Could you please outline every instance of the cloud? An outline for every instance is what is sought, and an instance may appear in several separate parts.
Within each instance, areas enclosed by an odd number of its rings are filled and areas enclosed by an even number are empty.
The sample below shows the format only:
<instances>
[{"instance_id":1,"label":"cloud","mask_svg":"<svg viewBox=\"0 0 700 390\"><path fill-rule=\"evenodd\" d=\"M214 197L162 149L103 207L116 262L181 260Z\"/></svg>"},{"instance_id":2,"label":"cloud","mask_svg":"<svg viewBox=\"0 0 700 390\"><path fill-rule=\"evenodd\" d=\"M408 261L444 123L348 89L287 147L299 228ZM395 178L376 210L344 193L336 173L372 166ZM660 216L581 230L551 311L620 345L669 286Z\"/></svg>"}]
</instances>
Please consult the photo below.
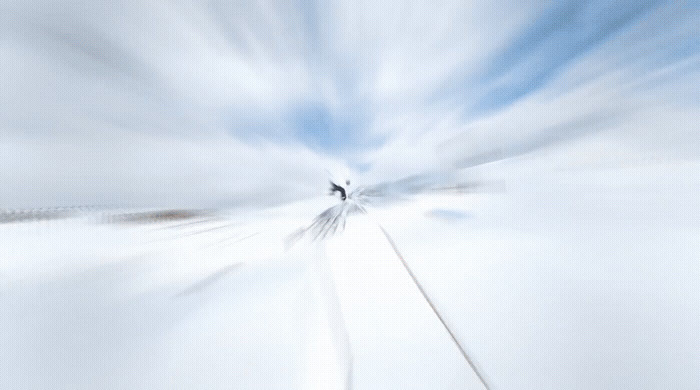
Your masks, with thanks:
<instances>
[{"instance_id":1,"label":"cloud","mask_svg":"<svg viewBox=\"0 0 700 390\"><path fill-rule=\"evenodd\" d=\"M593 9L604 9L603 5L588 4L580 10L587 17L566 14L585 32L573 32L570 23L544 28L554 15L545 13L515 37L511 44L504 45L500 54L494 55L492 78L478 72L471 74L476 83L470 86L474 92L471 96L463 89L445 89L440 101L429 101L417 109L385 115L372 124L389 130L392 135L380 149L368 151L364 158L373 162L376 169L393 175L410 174L418 168L420 157L428 169L464 168L555 148L590 137L601 137L611 144L621 144L656 158L697 158L700 142L692 117L698 108L697 96L690 91L699 84L700 42L690 33L698 30L693 21L699 10L671 4L657 5L632 12L624 9L615 12L626 15L624 24L608 22L585 22ZM495 83L502 83L504 95L488 110L473 110ZM547 55L540 51L541 47L565 50L568 54ZM574 50L564 42L586 41L586 45ZM525 89L521 89L521 80L542 80ZM509 73L516 81L504 81ZM604 29L599 24L619 26ZM530 48L514 49L526 43ZM580 38L582 34L596 39ZM543 66L529 66L536 62Z\"/></svg>"},{"instance_id":2,"label":"cloud","mask_svg":"<svg viewBox=\"0 0 700 390\"><path fill-rule=\"evenodd\" d=\"M692 131L692 116L700 103L697 98L699 42L696 7L686 3L642 2L566 2L558 4L494 2L301 2L267 1L252 3L178 1L153 3L144 1L103 2L39 1L5 1L0 7L0 146L2 153L3 207L87 203L235 205L283 202L324 190L312 188L325 177L324 169L355 170L362 179L379 181L519 155L600 133L672 155L696 158L697 132ZM262 194L276 193L277 200L260 201Z\"/></svg>"},{"instance_id":3,"label":"cloud","mask_svg":"<svg viewBox=\"0 0 700 390\"><path fill-rule=\"evenodd\" d=\"M208 137L197 139L125 132L112 129L113 133L87 137L83 134L66 136L43 136L38 139L0 142L3 169L0 178L5 184L2 202L20 207L32 207L36 204L61 205L78 205L190 207L267 206L318 195L318 189L326 186L326 168L341 165L337 160L321 157L301 145L253 144L243 143L230 136Z\"/></svg>"}]
</instances>

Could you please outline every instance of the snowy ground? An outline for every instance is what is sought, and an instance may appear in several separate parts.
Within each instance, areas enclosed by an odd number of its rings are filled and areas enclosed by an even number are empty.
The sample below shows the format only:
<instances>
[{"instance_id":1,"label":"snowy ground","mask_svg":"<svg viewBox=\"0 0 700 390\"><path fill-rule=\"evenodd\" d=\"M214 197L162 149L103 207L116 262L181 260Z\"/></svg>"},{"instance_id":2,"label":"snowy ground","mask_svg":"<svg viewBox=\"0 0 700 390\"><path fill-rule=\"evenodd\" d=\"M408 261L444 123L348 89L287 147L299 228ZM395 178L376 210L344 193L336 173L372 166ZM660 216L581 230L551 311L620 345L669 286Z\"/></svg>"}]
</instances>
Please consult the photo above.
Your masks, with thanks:
<instances>
[{"instance_id":1,"label":"snowy ground","mask_svg":"<svg viewBox=\"0 0 700 390\"><path fill-rule=\"evenodd\" d=\"M652 162L614 168L543 170L544 160L484 165L479 172L503 180L503 193L425 194L406 202L350 219L345 232L319 244L301 241L287 251L285 238L335 201L324 197L258 212L223 211L182 220L106 223L105 212L91 211L69 218L0 224L0 389L91 389L344 388L348 372L353 389L481 389L481 385L414 286L378 226L385 228L455 333L495 389L700 389L700 204L700 166L694 161Z\"/></svg>"}]
</instances>

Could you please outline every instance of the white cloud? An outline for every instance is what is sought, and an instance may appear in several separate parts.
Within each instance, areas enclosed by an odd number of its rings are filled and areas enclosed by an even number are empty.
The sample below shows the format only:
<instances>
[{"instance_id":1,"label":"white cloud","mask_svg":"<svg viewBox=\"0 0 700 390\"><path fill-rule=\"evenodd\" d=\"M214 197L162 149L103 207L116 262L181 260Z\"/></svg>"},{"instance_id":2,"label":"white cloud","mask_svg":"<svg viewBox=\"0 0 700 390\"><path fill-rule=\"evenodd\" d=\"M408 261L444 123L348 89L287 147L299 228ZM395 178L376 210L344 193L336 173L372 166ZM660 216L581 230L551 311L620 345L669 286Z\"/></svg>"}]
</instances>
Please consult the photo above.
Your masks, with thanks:
<instances>
[{"instance_id":1,"label":"white cloud","mask_svg":"<svg viewBox=\"0 0 700 390\"><path fill-rule=\"evenodd\" d=\"M326 186L326 167L343 166L338 161L320 156L299 145L289 146L244 143L229 136L213 136L199 139L128 132L113 128L101 135L90 134L41 136L33 138L6 138L0 142L0 161L3 166L0 176L3 186L0 202L8 207L33 207L51 205L74 205L87 204L129 206L194 207L267 206L315 195Z\"/></svg>"},{"instance_id":2,"label":"white cloud","mask_svg":"<svg viewBox=\"0 0 700 390\"><path fill-rule=\"evenodd\" d=\"M4 2L0 7L3 39L0 43L0 138L5 166L0 197L6 204L99 203L106 197L142 203L218 204L225 199L252 199L279 182L291 199L310 190L309 183L322 180L304 176L349 161L372 169L361 177L371 181L451 167L457 162L495 154L507 157L603 130L641 148L662 149L668 155L696 158L697 135L692 120L700 102L694 96L698 83L695 11L668 4L655 9L594 46L586 48L550 73L546 82L496 109L476 114L469 109L494 88L526 88L505 81L523 78L533 65L526 59L491 80L478 80L517 41L546 14L547 3L468 3L456 1L387 3L342 1L302 4L273 1L241 3L180 1L160 3L130 1L118 3L71 1ZM305 148L295 140L301 130L288 121L291 112L315 104L355 133L344 142L359 141L333 159ZM206 193L187 186L187 182L208 187Z\"/></svg>"},{"instance_id":3,"label":"white cloud","mask_svg":"<svg viewBox=\"0 0 700 390\"><path fill-rule=\"evenodd\" d=\"M687 43L689 31L697 31L697 26L691 26L694 13L684 14L682 9L671 6L653 11L650 16L589 51L582 53L560 70L541 89L536 89L502 108L476 117L469 115L465 108L470 98L464 97L465 105L452 103L425 105L411 108L408 112L394 112L377 116L373 125L382 128L391 135L381 149L368 152L363 158L374 162L375 170L370 176L409 174L422 165L416 161L424 161L423 169L447 168L474 163L485 162L560 147L578 139L601 135L610 145L621 145L620 155L608 162L620 162L625 156L624 150L631 149L646 156L635 159L642 162L668 158L697 159L700 148L700 135L693 117L697 115L699 102L694 92L700 84L699 57L691 51L685 56L668 49L681 42ZM674 24L659 32L667 18L674 16Z\"/></svg>"}]
</instances>

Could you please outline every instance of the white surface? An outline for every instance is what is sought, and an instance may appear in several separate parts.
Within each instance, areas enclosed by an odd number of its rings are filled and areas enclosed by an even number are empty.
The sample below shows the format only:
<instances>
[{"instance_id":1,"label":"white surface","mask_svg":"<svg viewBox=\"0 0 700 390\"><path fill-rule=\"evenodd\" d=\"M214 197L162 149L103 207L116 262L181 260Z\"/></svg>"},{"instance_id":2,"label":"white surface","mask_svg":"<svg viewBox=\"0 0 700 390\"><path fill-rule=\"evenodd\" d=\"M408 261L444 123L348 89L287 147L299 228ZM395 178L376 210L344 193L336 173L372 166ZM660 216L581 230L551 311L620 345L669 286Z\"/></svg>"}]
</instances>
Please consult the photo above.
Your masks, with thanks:
<instances>
[{"instance_id":1,"label":"white surface","mask_svg":"<svg viewBox=\"0 0 700 390\"><path fill-rule=\"evenodd\" d=\"M390 234L452 328L496 389L697 388L700 381L700 239L697 162L687 161L584 170L546 168L548 160L539 157L529 161L486 166L481 170L504 179L506 192L463 195L424 195L408 202L350 219L346 232L318 245L302 242L285 252L286 235L306 224L332 200L324 198L255 213L222 213L216 221L178 226L175 222L139 225L99 224L95 215L63 220L1 224L0 234L0 388L7 389L342 388L347 370L351 369L353 389L479 389L478 382L401 267L378 227L380 223Z\"/></svg>"}]
</instances>

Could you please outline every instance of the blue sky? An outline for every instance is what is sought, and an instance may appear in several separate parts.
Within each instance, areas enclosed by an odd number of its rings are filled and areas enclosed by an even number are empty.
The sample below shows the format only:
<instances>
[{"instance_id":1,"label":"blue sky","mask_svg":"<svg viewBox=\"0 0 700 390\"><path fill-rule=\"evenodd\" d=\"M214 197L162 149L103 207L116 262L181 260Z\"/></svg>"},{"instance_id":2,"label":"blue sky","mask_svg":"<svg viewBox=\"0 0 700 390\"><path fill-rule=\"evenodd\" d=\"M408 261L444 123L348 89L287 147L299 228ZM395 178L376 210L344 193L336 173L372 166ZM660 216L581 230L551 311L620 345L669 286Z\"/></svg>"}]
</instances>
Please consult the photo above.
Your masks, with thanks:
<instances>
[{"instance_id":1,"label":"blue sky","mask_svg":"<svg viewBox=\"0 0 700 390\"><path fill-rule=\"evenodd\" d=\"M485 154L506 158L597 134L609 136L642 150L675 158L698 158L698 135L692 120L699 108L700 31L698 2L631 1L479 2L266 1L237 3L222 1L110 2L88 1L9 1L0 4L0 160L5 168L1 173L0 206L21 207L73 204L198 205L274 204L317 194L328 170L346 172L365 180L384 180L449 167ZM285 195L261 202L261 195L273 192Z\"/></svg>"}]
</instances>

